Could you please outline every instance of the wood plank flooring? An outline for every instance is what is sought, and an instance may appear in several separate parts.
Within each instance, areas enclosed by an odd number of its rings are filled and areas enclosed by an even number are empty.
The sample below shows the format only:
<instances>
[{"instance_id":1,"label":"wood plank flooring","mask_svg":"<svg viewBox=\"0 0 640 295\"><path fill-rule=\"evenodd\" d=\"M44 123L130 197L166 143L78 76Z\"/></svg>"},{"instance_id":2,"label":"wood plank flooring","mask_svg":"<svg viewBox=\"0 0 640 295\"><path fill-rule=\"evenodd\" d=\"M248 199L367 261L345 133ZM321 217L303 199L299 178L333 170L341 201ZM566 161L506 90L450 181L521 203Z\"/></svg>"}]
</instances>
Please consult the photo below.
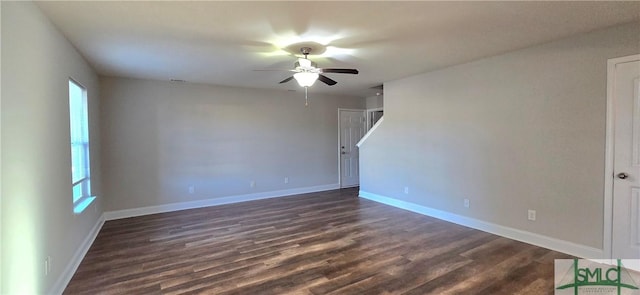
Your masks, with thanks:
<instances>
[{"instance_id":1,"label":"wood plank flooring","mask_svg":"<svg viewBox=\"0 0 640 295\"><path fill-rule=\"evenodd\" d=\"M553 294L553 260L557 258L573 258L567 255L402 210L357 197L357 188L332 191L137 217L106 222L103 228L63 294Z\"/></svg>"}]
</instances>

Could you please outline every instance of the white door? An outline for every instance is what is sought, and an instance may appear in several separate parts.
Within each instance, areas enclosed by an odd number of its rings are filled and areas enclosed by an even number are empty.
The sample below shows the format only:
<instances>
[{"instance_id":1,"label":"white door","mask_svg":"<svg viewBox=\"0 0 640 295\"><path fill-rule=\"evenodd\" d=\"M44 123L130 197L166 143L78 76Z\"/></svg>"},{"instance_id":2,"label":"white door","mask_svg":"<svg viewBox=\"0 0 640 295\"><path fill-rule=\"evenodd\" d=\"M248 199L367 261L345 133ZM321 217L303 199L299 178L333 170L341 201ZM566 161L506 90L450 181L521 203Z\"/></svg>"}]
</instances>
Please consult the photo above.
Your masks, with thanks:
<instances>
[{"instance_id":1,"label":"white door","mask_svg":"<svg viewBox=\"0 0 640 295\"><path fill-rule=\"evenodd\" d=\"M640 259L640 62L637 58L635 61L622 62L615 65L613 89L614 119L614 160L612 235L612 258L631 259Z\"/></svg>"},{"instance_id":2,"label":"white door","mask_svg":"<svg viewBox=\"0 0 640 295\"><path fill-rule=\"evenodd\" d=\"M339 144L340 158L340 182L341 187L351 187L359 185L359 155L356 143L365 135L366 121L365 110L339 110L340 134L340 140Z\"/></svg>"}]
</instances>

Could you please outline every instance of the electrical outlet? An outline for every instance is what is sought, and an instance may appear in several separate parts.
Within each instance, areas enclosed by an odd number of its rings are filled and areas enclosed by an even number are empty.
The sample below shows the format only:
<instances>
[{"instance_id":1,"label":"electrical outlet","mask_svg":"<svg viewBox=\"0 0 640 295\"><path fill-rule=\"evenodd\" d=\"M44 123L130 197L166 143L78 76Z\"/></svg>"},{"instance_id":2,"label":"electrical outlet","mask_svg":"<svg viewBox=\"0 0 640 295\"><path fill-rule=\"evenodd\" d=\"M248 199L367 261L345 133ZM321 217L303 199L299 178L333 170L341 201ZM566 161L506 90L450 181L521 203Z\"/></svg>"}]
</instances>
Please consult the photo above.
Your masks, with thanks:
<instances>
[{"instance_id":1,"label":"electrical outlet","mask_svg":"<svg viewBox=\"0 0 640 295\"><path fill-rule=\"evenodd\" d=\"M409 194L409 187L405 186L404 188L404 192L405 194Z\"/></svg>"},{"instance_id":2,"label":"electrical outlet","mask_svg":"<svg viewBox=\"0 0 640 295\"><path fill-rule=\"evenodd\" d=\"M464 206L465 208L469 208L470 206L470 200L468 199L464 199Z\"/></svg>"},{"instance_id":3,"label":"electrical outlet","mask_svg":"<svg viewBox=\"0 0 640 295\"><path fill-rule=\"evenodd\" d=\"M284 183L287 184L289 183L289 178L287 177L284 178Z\"/></svg>"},{"instance_id":4,"label":"electrical outlet","mask_svg":"<svg viewBox=\"0 0 640 295\"><path fill-rule=\"evenodd\" d=\"M195 187L192 185L188 187L188 190L189 194L194 194L195 190Z\"/></svg>"},{"instance_id":5,"label":"electrical outlet","mask_svg":"<svg viewBox=\"0 0 640 295\"><path fill-rule=\"evenodd\" d=\"M253 188L255 188L256 184L256 183L253 179L250 183L250 187Z\"/></svg>"},{"instance_id":6,"label":"electrical outlet","mask_svg":"<svg viewBox=\"0 0 640 295\"><path fill-rule=\"evenodd\" d=\"M537 220L536 219L536 211L534 210L528 210L528 220L533 221Z\"/></svg>"}]
</instances>

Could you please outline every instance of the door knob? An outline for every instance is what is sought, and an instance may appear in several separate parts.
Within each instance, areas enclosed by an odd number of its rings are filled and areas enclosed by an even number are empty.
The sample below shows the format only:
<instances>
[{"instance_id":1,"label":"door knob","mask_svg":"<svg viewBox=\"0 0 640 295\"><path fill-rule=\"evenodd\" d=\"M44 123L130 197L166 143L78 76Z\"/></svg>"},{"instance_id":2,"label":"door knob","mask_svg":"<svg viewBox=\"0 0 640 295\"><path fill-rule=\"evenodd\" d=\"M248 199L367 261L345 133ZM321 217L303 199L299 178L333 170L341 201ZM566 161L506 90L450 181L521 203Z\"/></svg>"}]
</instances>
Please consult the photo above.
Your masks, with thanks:
<instances>
[{"instance_id":1,"label":"door knob","mask_svg":"<svg viewBox=\"0 0 640 295\"><path fill-rule=\"evenodd\" d=\"M626 173L622 172L618 174L617 173L617 177L620 179L624 179L628 178L629 175Z\"/></svg>"},{"instance_id":2,"label":"door knob","mask_svg":"<svg viewBox=\"0 0 640 295\"><path fill-rule=\"evenodd\" d=\"M347 153L343 151L342 153L341 151L341 154L345 154Z\"/></svg>"}]
</instances>

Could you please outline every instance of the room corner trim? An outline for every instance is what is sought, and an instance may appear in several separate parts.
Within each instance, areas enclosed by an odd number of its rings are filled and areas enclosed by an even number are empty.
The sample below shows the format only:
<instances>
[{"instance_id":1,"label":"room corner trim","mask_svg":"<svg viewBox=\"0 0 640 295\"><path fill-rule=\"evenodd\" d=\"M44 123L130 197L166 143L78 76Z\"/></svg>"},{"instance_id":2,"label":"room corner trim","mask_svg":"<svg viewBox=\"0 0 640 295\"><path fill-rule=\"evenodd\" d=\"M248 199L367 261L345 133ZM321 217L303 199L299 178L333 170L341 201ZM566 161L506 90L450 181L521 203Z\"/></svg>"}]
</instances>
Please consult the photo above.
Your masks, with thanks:
<instances>
[{"instance_id":1,"label":"room corner trim","mask_svg":"<svg viewBox=\"0 0 640 295\"><path fill-rule=\"evenodd\" d=\"M98 219L96 223L90 231L82 243L78 248L68 263L64 270L58 278L54 284L50 292L46 294L62 294L78 268L80 264L89 250L91 246L97 237L104 224L105 220L104 213Z\"/></svg>"},{"instance_id":2,"label":"room corner trim","mask_svg":"<svg viewBox=\"0 0 640 295\"><path fill-rule=\"evenodd\" d=\"M272 191L216 198L185 202L167 204L129 209L105 212L105 220L112 220L161 213L192 209L206 207L250 201L288 196L329 190L340 189L340 185L336 183L334 184L289 189L285 190Z\"/></svg>"},{"instance_id":3,"label":"room corner trim","mask_svg":"<svg viewBox=\"0 0 640 295\"><path fill-rule=\"evenodd\" d=\"M599 258L603 257L603 250L558 239L538 234L496 224L439 210L416 204L360 190L359 196L363 198L391 206L450 222L490 233L511 239L553 250L584 258Z\"/></svg>"}]
</instances>

